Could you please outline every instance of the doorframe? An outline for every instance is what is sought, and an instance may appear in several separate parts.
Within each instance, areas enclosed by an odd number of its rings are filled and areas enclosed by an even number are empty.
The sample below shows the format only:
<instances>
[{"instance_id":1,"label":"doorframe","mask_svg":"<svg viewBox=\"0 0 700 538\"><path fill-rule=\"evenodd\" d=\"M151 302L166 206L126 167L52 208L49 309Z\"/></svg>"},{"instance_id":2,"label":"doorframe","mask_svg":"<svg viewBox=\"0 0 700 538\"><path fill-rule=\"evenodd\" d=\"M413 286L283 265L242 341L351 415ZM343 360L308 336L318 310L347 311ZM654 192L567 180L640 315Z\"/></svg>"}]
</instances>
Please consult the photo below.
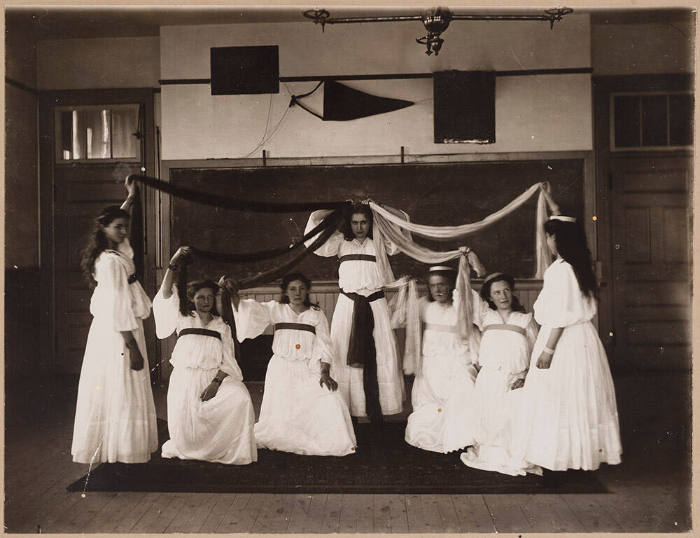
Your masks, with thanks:
<instances>
[{"instance_id":1,"label":"doorframe","mask_svg":"<svg viewBox=\"0 0 700 538\"><path fill-rule=\"evenodd\" d=\"M692 74L659 74L657 75L617 75L592 77L593 93L595 170L597 190L596 194L598 211L598 251L601 264L600 270L599 321L599 332L609 357L614 357L615 345L614 326L615 315L614 304L615 283L612 276L613 246L613 214L611 174L611 163L614 159L637 158L651 158L655 156L678 157L692 157L692 151L682 150L616 151L613 155L610 149L610 94L617 92L638 92L657 91L662 92L685 91L694 92L694 82ZM615 359L610 361L611 368L615 368Z\"/></svg>"},{"instance_id":2,"label":"doorframe","mask_svg":"<svg viewBox=\"0 0 700 538\"><path fill-rule=\"evenodd\" d=\"M54 107L64 105L72 106L87 105L135 103L143 105L144 118L143 160L147 175L154 175L156 168L154 88L124 88L120 89L99 89L40 91L39 96L39 179L40 249L40 286L41 290L40 337L41 342L39 364L40 370L45 373L57 372L55 315L56 315L54 228L55 204L54 191L55 143L55 120ZM149 296L155 285L153 245L156 245L155 229L155 196L147 188L141 192L144 258L144 286ZM147 339L148 352L156 356L155 341Z\"/></svg>"}]
</instances>

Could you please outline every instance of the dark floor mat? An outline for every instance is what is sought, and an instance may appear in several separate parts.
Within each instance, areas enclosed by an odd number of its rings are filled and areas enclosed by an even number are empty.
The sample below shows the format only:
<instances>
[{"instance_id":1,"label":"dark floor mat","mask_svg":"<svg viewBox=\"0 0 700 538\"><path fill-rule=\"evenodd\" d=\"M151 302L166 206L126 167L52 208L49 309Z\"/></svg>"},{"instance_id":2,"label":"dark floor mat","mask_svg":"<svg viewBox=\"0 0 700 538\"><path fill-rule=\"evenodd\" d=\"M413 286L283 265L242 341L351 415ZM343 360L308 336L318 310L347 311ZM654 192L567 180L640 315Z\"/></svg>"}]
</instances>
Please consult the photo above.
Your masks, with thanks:
<instances>
[{"instance_id":1,"label":"dark floor mat","mask_svg":"<svg viewBox=\"0 0 700 538\"><path fill-rule=\"evenodd\" d=\"M239 466L161 458L159 450L147 464L103 464L67 487L69 491L114 491L296 493L543 493L607 492L592 472L571 471L515 477L468 468L460 462L459 453L441 454L421 450L406 444L403 438L405 423L386 423L379 432L369 424L356 425L358 447L356 453L343 457L302 456L283 452L259 450L257 463ZM164 421L159 421L160 442L167 438L167 426Z\"/></svg>"}]
</instances>

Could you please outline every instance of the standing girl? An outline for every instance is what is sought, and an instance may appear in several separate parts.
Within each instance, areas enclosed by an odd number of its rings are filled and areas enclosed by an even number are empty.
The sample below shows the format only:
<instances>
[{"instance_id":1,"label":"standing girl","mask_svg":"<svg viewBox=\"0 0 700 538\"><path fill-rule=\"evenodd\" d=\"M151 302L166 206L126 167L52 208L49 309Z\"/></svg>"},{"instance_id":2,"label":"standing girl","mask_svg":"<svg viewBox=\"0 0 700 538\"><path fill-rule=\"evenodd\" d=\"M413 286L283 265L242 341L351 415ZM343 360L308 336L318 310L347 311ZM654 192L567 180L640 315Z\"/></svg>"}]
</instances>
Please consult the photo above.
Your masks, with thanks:
<instances>
[{"instance_id":1,"label":"standing girl","mask_svg":"<svg viewBox=\"0 0 700 538\"><path fill-rule=\"evenodd\" d=\"M512 453L520 456L529 463L553 470L579 469L596 470L601 462L620 464L621 448L615 393L605 351L596 330L591 321L596 314L596 283L590 254L582 228L572 217L554 216L544 224L548 245L556 259L545 272L543 288L534 306L535 319L542 326L534 346L529 370L522 393L522 403L515 426L518 430L513 437Z\"/></svg>"},{"instance_id":2,"label":"standing girl","mask_svg":"<svg viewBox=\"0 0 700 538\"><path fill-rule=\"evenodd\" d=\"M145 463L157 448L156 414L151 387L142 320L150 315L151 303L140 284L136 279L133 255L128 239L129 213L116 206L105 208L97 219L95 229L84 252L82 270L94 288L89 309L93 317L90 328L80 376L72 446L73 461L80 463L118 462L127 463Z\"/></svg>"}]
</instances>

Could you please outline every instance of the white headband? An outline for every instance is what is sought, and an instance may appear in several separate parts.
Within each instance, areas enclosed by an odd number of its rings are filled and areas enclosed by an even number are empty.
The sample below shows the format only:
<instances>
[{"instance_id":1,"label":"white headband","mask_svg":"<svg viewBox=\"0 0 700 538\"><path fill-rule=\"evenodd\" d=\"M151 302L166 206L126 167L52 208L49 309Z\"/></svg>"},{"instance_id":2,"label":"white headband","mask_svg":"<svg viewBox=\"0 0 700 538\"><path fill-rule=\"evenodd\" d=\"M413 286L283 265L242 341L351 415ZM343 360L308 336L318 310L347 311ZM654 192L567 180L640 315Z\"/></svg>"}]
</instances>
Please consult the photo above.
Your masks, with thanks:
<instances>
[{"instance_id":1,"label":"white headband","mask_svg":"<svg viewBox=\"0 0 700 538\"><path fill-rule=\"evenodd\" d=\"M576 222L576 218L567 216L559 215L553 215L549 217L549 220L557 220L565 222Z\"/></svg>"},{"instance_id":2,"label":"white headband","mask_svg":"<svg viewBox=\"0 0 700 538\"><path fill-rule=\"evenodd\" d=\"M434 266L429 268L429 272L437 272L442 271L455 272L457 271L453 268L448 266Z\"/></svg>"}]
</instances>

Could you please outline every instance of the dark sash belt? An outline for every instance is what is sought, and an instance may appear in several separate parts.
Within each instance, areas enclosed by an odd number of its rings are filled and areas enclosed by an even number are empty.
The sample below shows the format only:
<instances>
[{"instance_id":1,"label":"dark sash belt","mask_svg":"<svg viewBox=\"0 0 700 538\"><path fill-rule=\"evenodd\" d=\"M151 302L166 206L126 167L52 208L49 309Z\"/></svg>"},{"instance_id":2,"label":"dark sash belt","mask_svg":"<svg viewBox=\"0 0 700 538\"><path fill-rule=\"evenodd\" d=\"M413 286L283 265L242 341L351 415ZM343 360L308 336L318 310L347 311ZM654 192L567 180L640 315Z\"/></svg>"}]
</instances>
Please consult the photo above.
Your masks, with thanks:
<instances>
[{"instance_id":1,"label":"dark sash belt","mask_svg":"<svg viewBox=\"0 0 700 538\"><path fill-rule=\"evenodd\" d=\"M132 284L136 282L137 281L137 277L136 273L129 275L128 279L128 284Z\"/></svg>"},{"instance_id":2,"label":"dark sash belt","mask_svg":"<svg viewBox=\"0 0 700 538\"><path fill-rule=\"evenodd\" d=\"M347 358L347 366L363 368L363 385L365 396L366 412L372 423L382 422L382 413L379 398L379 389L377 375L376 350L373 334L374 326L374 319L370 303L385 296L381 290L366 297L355 293L348 293L341 289L341 293L354 301L352 325L349 342Z\"/></svg>"},{"instance_id":3,"label":"dark sash belt","mask_svg":"<svg viewBox=\"0 0 700 538\"><path fill-rule=\"evenodd\" d=\"M201 335L213 337L221 340L221 335L219 332L211 330L199 328L186 328L181 330L178 334L178 338L179 338L185 335Z\"/></svg>"},{"instance_id":4,"label":"dark sash belt","mask_svg":"<svg viewBox=\"0 0 700 538\"><path fill-rule=\"evenodd\" d=\"M346 292L341 289L341 293L354 301L352 325L350 336L347 358L347 365L353 367L364 367L367 361L375 359L375 349L373 336L374 320L371 308L370 303L384 297L384 292L380 290L366 297L355 293Z\"/></svg>"},{"instance_id":5,"label":"dark sash belt","mask_svg":"<svg viewBox=\"0 0 700 538\"><path fill-rule=\"evenodd\" d=\"M313 325L300 323L275 323L274 326L274 331L283 330L287 329L288 330L296 330L307 331L315 334L315 328Z\"/></svg>"},{"instance_id":6,"label":"dark sash belt","mask_svg":"<svg viewBox=\"0 0 700 538\"><path fill-rule=\"evenodd\" d=\"M516 332L526 337L526 330L520 326L509 324L491 324L493 325L488 325L483 328L483 332L490 330L504 330Z\"/></svg>"},{"instance_id":7,"label":"dark sash belt","mask_svg":"<svg viewBox=\"0 0 700 538\"><path fill-rule=\"evenodd\" d=\"M347 254L349 255L339 256L339 262L341 263L345 261L367 261L376 262L376 256L372 255L358 254Z\"/></svg>"}]
</instances>

